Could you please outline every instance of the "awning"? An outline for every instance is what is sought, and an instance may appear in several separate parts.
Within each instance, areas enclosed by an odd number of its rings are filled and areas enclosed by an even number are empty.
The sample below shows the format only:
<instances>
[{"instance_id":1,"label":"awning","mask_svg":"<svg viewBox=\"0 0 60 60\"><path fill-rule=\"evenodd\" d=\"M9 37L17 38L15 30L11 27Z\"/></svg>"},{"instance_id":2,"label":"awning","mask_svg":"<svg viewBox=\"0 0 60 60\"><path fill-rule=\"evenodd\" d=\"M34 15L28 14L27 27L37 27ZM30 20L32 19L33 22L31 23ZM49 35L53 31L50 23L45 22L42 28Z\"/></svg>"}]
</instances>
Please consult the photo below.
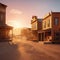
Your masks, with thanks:
<instances>
[{"instance_id":1,"label":"awning","mask_svg":"<svg viewBox=\"0 0 60 60\"><path fill-rule=\"evenodd\" d=\"M2 25L0 25L0 29L13 29L13 27L6 24Z\"/></svg>"}]
</instances>

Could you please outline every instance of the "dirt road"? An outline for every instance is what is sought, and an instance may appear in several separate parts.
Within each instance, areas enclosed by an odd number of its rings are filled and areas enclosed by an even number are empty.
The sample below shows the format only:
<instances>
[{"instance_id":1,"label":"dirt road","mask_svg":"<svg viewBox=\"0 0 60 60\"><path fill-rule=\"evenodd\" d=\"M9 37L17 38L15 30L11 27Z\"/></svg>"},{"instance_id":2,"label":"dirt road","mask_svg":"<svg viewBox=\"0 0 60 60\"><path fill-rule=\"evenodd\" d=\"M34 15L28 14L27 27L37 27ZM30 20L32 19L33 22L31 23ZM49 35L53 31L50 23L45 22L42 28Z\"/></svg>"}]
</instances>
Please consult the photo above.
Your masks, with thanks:
<instances>
[{"instance_id":1,"label":"dirt road","mask_svg":"<svg viewBox=\"0 0 60 60\"><path fill-rule=\"evenodd\" d=\"M60 60L60 45L52 44L44 44L39 42L35 42L23 40L18 40L12 43L4 42L5 43L1 42L3 43L0 42L0 60Z\"/></svg>"}]
</instances>

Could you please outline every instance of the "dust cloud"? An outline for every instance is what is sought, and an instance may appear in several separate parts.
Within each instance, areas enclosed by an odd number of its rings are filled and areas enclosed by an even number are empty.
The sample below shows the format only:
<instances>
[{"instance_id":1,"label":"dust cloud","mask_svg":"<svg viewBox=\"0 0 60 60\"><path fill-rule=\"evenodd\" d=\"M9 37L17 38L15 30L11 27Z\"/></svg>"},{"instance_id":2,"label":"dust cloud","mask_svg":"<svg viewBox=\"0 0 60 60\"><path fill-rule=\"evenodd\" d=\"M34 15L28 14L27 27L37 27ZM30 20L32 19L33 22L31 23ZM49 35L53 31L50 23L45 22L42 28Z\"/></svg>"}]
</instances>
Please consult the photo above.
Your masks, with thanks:
<instances>
[{"instance_id":1,"label":"dust cloud","mask_svg":"<svg viewBox=\"0 0 60 60\"><path fill-rule=\"evenodd\" d=\"M34 36L32 33L32 32L31 28L24 28L22 29L21 30L21 35L20 33L22 40L32 40Z\"/></svg>"}]
</instances>

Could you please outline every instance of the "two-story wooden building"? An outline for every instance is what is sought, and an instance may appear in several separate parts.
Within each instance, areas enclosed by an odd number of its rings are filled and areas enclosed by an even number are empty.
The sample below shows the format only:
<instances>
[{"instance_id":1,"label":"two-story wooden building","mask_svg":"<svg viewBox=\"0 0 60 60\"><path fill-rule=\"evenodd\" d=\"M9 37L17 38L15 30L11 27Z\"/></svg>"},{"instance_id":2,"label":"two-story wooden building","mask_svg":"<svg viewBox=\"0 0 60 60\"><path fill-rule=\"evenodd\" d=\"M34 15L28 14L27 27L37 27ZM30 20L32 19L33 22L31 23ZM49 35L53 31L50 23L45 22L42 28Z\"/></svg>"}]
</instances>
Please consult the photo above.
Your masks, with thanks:
<instances>
[{"instance_id":1,"label":"two-story wooden building","mask_svg":"<svg viewBox=\"0 0 60 60\"><path fill-rule=\"evenodd\" d=\"M47 13L49 14L43 18L42 23L42 29L43 33L42 31L43 35L43 40L46 41L59 42L60 42L60 12L49 12L51 13Z\"/></svg>"},{"instance_id":2,"label":"two-story wooden building","mask_svg":"<svg viewBox=\"0 0 60 60\"><path fill-rule=\"evenodd\" d=\"M37 16L32 16L31 24L32 28L32 32L34 37L33 38L34 41L39 41L39 39L38 34L39 36L38 31L42 29L42 22L41 24L42 20L42 19L37 18Z\"/></svg>"},{"instance_id":3,"label":"two-story wooden building","mask_svg":"<svg viewBox=\"0 0 60 60\"><path fill-rule=\"evenodd\" d=\"M6 8L7 6L1 3L0 4L0 41L6 41L10 40L10 38L9 34L10 30L14 29L12 27L7 25L6 22Z\"/></svg>"}]
</instances>

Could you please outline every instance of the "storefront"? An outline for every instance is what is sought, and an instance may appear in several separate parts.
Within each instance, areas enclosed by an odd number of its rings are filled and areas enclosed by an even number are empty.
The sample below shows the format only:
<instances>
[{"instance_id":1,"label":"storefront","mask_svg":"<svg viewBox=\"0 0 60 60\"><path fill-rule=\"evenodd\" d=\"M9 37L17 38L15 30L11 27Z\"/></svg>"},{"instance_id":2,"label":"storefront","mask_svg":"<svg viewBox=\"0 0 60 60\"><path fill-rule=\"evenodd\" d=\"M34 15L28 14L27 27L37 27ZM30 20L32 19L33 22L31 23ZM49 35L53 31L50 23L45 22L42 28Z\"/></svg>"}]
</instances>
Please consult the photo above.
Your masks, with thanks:
<instances>
[{"instance_id":1,"label":"storefront","mask_svg":"<svg viewBox=\"0 0 60 60\"><path fill-rule=\"evenodd\" d=\"M13 27L6 25L4 26L0 26L0 41L12 41L13 33ZM10 31L11 31L11 32L10 33Z\"/></svg>"}]
</instances>

